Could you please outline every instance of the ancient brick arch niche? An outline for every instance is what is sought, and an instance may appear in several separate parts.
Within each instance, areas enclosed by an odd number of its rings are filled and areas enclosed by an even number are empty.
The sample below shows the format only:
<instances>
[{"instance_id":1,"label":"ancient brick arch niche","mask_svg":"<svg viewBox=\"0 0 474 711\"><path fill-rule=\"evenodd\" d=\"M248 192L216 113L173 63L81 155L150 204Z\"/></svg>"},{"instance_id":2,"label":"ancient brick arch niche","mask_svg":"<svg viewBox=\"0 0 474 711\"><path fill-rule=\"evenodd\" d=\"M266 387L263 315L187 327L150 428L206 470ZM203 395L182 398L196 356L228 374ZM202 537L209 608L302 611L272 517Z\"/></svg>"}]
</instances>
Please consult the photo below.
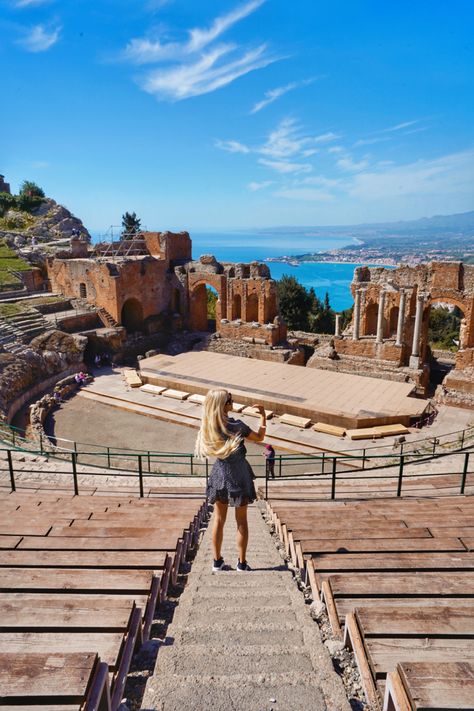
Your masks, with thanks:
<instances>
[{"instance_id":1,"label":"ancient brick arch niche","mask_svg":"<svg viewBox=\"0 0 474 711\"><path fill-rule=\"evenodd\" d=\"M128 298L122 306L121 315L121 321L123 325L129 333L139 331L143 329L143 307L139 300L134 298Z\"/></svg>"}]
</instances>

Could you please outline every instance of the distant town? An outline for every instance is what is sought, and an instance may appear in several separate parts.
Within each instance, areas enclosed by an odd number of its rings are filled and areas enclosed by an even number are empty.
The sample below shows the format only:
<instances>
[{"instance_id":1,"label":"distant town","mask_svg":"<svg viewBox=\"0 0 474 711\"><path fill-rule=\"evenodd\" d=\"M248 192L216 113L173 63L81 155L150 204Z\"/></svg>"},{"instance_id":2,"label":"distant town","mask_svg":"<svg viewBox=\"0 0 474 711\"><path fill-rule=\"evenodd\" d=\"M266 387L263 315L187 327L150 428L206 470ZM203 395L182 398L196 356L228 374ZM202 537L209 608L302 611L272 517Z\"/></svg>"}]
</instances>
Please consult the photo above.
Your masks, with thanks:
<instances>
[{"instance_id":1,"label":"distant town","mask_svg":"<svg viewBox=\"0 0 474 711\"><path fill-rule=\"evenodd\" d=\"M282 262L295 266L303 262L331 262L375 264L394 266L400 263L414 265L429 261L462 261L468 264L474 263L474 211L457 215L439 216L415 221L339 227L290 228L294 234L311 232L320 237L346 237L353 242L344 247L330 250L278 256L266 258L266 262Z\"/></svg>"}]
</instances>

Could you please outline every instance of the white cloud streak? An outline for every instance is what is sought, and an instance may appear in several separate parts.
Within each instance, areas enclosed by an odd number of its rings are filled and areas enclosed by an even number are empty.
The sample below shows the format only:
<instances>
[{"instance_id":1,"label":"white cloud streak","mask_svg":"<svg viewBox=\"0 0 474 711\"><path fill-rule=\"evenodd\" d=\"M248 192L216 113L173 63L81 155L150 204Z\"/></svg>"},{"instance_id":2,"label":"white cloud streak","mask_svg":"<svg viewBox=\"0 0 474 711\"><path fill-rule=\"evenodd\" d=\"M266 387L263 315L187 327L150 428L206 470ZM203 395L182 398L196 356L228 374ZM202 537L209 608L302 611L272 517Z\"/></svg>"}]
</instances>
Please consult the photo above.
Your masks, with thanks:
<instances>
[{"instance_id":1,"label":"white cloud streak","mask_svg":"<svg viewBox=\"0 0 474 711\"><path fill-rule=\"evenodd\" d=\"M274 184L274 181L263 181L259 182L251 182L247 185L248 189L254 192L264 189Z\"/></svg>"},{"instance_id":2,"label":"white cloud streak","mask_svg":"<svg viewBox=\"0 0 474 711\"><path fill-rule=\"evenodd\" d=\"M349 172L358 172L363 170L368 167L369 163L367 159L365 158L359 161L355 161L350 155L347 155L337 160L336 164L339 169Z\"/></svg>"},{"instance_id":3,"label":"white cloud streak","mask_svg":"<svg viewBox=\"0 0 474 711\"><path fill-rule=\"evenodd\" d=\"M412 126L419 122L419 120L410 120L412 121L408 121L402 122L393 126L378 131L378 133L386 133L395 132Z\"/></svg>"},{"instance_id":4,"label":"white cloud streak","mask_svg":"<svg viewBox=\"0 0 474 711\"><path fill-rule=\"evenodd\" d=\"M335 199L333 195L327 191L319 189L309 188L284 188L275 193L275 197L282 197L290 200L294 200L310 202L330 202Z\"/></svg>"},{"instance_id":5,"label":"white cloud streak","mask_svg":"<svg viewBox=\"0 0 474 711\"><path fill-rule=\"evenodd\" d=\"M30 28L22 39L18 41L19 45L28 52L35 53L43 52L48 50L58 42L60 38L61 27L59 26L48 30L44 25L39 24Z\"/></svg>"},{"instance_id":6,"label":"white cloud streak","mask_svg":"<svg viewBox=\"0 0 474 711\"><path fill-rule=\"evenodd\" d=\"M17 0L16 4L15 2L15 7L20 8L24 8L43 5L48 3L52 0Z\"/></svg>"},{"instance_id":7,"label":"white cloud streak","mask_svg":"<svg viewBox=\"0 0 474 711\"><path fill-rule=\"evenodd\" d=\"M311 172L312 168L311 164L305 164L293 162L285 161L280 161L264 159L262 157L258 162L262 165L283 174L287 174L304 173Z\"/></svg>"},{"instance_id":8,"label":"white cloud streak","mask_svg":"<svg viewBox=\"0 0 474 711\"><path fill-rule=\"evenodd\" d=\"M289 92L302 87L309 85L315 81L315 78L292 82L283 86L268 90L264 94L264 99L256 103L251 110L249 114L255 114L274 102Z\"/></svg>"},{"instance_id":9,"label":"white cloud streak","mask_svg":"<svg viewBox=\"0 0 474 711\"><path fill-rule=\"evenodd\" d=\"M251 152L251 149L247 146L237 141L231 140L225 141L218 139L215 142L215 146L220 149L226 151L230 153L236 153L247 154Z\"/></svg>"},{"instance_id":10,"label":"white cloud streak","mask_svg":"<svg viewBox=\"0 0 474 711\"><path fill-rule=\"evenodd\" d=\"M178 42L164 42L159 39L135 38L128 43L122 54L122 58L136 65L155 64L160 65L147 71L138 81L142 89L161 100L177 101L212 92L227 85L250 72L263 68L283 58L270 55L265 44L249 49L244 49L233 43L212 44L236 24L257 10L267 0L251 0L225 14L217 17L208 27L190 29L186 41Z\"/></svg>"}]
</instances>

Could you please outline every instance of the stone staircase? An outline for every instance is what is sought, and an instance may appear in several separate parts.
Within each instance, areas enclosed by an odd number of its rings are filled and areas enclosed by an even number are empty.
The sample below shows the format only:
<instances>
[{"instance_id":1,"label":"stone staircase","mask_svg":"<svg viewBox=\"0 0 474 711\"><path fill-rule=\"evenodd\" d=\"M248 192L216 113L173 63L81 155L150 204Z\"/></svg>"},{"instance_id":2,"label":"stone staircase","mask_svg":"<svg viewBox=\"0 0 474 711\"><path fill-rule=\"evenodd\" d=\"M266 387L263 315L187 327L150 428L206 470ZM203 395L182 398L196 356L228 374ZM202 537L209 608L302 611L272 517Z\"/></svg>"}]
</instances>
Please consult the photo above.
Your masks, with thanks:
<instances>
[{"instance_id":1,"label":"stone staircase","mask_svg":"<svg viewBox=\"0 0 474 711\"><path fill-rule=\"evenodd\" d=\"M105 308L102 307L97 310L97 313L104 326L108 328L116 328L120 325Z\"/></svg>"},{"instance_id":2,"label":"stone staircase","mask_svg":"<svg viewBox=\"0 0 474 711\"><path fill-rule=\"evenodd\" d=\"M225 533L223 554L234 570L211 574L212 557L211 530L205 533L188 582L163 644L159 649L154 676L149 679L141 708L145 710L178 711L312 711L351 711L341 682L334 670L328 653L321 640L317 625L311 620L308 609L272 541L257 506L253 505L249 509L250 544L248 558L252 571L248 573L235 572L236 559L233 521L229 520Z\"/></svg>"},{"instance_id":3,"label":"stone staircase","mask_svg":"<svg viewBox=\"0 0 474 711\"><path fill-rule=\"evenodd\" d=\"M23 344L28 343L35 337L50 329L51 327L47 320L37 310L32 308L13 315L0 317L0 344L5 349L14 352Z\"/></svg>"}]
</instances>

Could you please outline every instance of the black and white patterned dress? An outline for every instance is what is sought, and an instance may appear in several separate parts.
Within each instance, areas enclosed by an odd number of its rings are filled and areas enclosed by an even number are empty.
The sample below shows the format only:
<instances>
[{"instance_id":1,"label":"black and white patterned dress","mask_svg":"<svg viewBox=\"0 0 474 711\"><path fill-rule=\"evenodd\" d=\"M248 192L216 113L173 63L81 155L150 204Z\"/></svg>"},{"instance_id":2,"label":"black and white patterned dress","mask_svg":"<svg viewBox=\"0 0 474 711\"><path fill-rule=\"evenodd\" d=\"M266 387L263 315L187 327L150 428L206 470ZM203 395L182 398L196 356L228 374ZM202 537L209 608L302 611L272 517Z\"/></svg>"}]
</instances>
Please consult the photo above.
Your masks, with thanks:
<instances>
[{"instance_id":1,"label":"black and white patterned dress","mask_svg":"<svg viewBox=\"0 0 474 711\"><path fill-rule=\"evenodd\" d=\"M215 503L216 499L233 507L238 507L252 503L257 498L253 480L254 474L250 465L246 459L247 450L242 440L237 450L225 459L216 459L209 478L207 489L207 496L210 503ZM228 417L227 428L231 434L240 434L242 439L248 436L252 430L244 422Z\"/></svg>"}]
</instances>

